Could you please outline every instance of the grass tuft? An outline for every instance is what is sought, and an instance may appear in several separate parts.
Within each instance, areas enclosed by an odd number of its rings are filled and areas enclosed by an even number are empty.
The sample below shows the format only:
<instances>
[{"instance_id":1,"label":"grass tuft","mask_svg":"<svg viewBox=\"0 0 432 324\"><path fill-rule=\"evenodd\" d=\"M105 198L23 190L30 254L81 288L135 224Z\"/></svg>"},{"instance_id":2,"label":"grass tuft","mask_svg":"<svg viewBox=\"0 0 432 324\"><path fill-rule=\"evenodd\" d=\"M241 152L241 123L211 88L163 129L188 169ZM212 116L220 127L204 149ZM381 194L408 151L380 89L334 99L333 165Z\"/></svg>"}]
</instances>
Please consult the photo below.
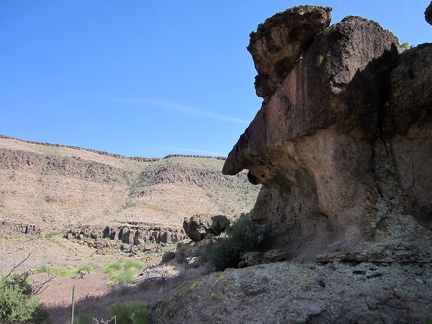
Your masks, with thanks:
<instances>
[{"instance_id":1,"label":"grass tuft","mask_svg":"<svg viewBox=\"0 0 432 324\"><path fill-rule=\"evenodd\" d=\"M112 282L120 284L129 284L133 282L137 277L140 271L142 270L143 266L139 261L133 260L129 260L123 263L119 261L116 262L107 266L107 273L108 279Z\"/></svg>"},{"instance_id":2,"label":"grass tuft","mask_svg":"<svg viewBox=\"0 0 432 324\"><path fill-rule=\"evenodd\" d=\"M145 303L128 302L124 303L116 303L110 306L108 310L110 316L116 317L116 322L124 324L148 324L148 319L147 306Z\"/></svg>"}]
</instances>

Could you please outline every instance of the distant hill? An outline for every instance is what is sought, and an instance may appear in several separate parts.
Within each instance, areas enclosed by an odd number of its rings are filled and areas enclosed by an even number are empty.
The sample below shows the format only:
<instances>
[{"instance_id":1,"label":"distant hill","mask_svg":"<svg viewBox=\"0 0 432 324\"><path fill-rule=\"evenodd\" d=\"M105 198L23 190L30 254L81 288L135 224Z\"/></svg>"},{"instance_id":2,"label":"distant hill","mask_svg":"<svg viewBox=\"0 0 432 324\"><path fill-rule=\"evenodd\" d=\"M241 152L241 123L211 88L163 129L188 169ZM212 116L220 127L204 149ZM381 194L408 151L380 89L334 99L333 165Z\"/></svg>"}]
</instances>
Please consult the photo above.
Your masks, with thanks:
<instances>
[{"instance_id":1,"label":"distant hill","mask_svg":"<svg viewBox=\"0 0 432 324\"><path fill-rule=\"evenodd\" d=\"M222 214L230 216L250 211L253 207L259 188L248 183L245 172L235 176L223 176L221 170L224 162L223 158L175 155L160 159L129 157L76 147L25 141L0 135L0 221L9 221L25 224L34 224L47 231L62 230L70 226L85 225L109 225L127 222L138 222L161 226L181 226L184 217L189 217L197 213Z\"/></svg>"}]
</instances>

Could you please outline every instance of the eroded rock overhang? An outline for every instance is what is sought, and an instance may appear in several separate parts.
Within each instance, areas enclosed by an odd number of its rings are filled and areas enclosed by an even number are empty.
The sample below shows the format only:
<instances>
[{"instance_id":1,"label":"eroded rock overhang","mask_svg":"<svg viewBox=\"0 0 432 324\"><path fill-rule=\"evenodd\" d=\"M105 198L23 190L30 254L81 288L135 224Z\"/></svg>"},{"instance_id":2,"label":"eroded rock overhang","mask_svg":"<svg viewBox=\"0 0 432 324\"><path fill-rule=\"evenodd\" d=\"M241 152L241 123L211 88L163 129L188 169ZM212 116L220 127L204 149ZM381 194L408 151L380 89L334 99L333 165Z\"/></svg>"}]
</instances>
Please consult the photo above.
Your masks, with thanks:
<instances>
[{"instance_id":1,"label":"eroded rock overhang","mask_svg":"<svg viewBox=\"0 0 432 324\"><path fill-rule=\"evenodd\" d=\"M431 99L430 89L432 48L429 44L400 54L398 38L375 22L359 17L350 16L330 27L330 8L310 6L299 6L277 14L258 26L258 31L252 34L248 49L252 54L258 74L255 83L257 95L263 97L262 107L230 153L223 168L223 174L234 174L248 168L250 182L263 185L252 215L254 220L271 224L275 243L291 252L293 258L310 258L323 251L349 249L361 242L375 238L378 231L387 231L392 221L376 206L381 199L396 200L405 212L414 215L419 222L428 227L432 211L432 170L427 165L432 148Z\"/></svg>"}]
</instances>

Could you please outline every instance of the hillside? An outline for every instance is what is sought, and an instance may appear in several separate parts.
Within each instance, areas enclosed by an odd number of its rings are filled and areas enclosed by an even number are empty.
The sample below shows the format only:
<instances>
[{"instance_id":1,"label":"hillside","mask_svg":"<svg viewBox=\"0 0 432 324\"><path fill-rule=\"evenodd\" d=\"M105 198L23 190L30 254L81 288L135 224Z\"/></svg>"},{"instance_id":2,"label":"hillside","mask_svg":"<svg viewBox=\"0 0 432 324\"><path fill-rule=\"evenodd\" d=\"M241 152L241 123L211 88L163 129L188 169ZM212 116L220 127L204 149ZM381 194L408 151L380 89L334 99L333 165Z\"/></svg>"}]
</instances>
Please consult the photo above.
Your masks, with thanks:
<instances>
[{"instance_id":1,"label":"hillside","mask_svg":"<svg viewBox=\"0 0 432 324\"><path fill-rule=\"evenodd\" d=\"M71 226L84 225L103 226L131 222L145 223L150 225L180 227L184 218L198 213L221 214L230 216L251 211L259 189L248 183L245 172L233 177L222 175L221 170L224 162L222 158L187 156L170 156L160 159L133 158L75 147L24 141L0 135L0 220L22 224L34 224L45 232L51 232L63 230Z\"/></svg>"}]
</instances>

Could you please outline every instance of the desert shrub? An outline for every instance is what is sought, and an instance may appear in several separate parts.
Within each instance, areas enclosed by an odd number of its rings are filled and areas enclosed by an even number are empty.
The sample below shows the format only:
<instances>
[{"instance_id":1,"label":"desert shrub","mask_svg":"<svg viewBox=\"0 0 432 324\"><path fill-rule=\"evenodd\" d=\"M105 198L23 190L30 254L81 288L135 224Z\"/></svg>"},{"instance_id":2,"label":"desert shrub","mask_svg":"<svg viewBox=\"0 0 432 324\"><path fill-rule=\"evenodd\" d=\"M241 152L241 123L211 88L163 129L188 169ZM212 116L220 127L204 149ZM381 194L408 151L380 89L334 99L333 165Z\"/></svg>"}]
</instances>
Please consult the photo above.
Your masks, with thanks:
<instances>
[{"instance_id":1,"label":"desert shrub","mask_svg":"<svg viewBox=\"0 0 432 324\"><path fill-rule=\"evenodd\" d=\"M79 266L78 270L76 271L79 273L84 271L88 273L89 273L93 270L97 268L95 266L90 264L85 264L87 265L83 265Z\"/></svg>"},{"instance_id":2,"label":"desert shrub","mask_svg":"<svg viewBox=\"0 0 432 324\"><path fill-rule=\"evenodd\" d=\"M145 303L128 302L124 303L116 303L110 306L108 310L110 316L116 317L116 322L124 324L144 324L148 323L147 305Z\"/></svg>"},{"instance_id":3,"label":"desert shrub","mask_svg":"<svg viewBox=\"0 0 432 324\"><path fill-rule=\"evenodd\" d=\"M125 284L132 283L136 278L139 272L142 268L141 263L133 260L129 260L123 263L118 261L108 266L107 269L108 279L113 282L121 284Z\"/></svg>"},{"instance_id":4,"label":"desert shrub","mask_svg":"<svg viewBox=\"0 0 432 324\"><path fill-rule=\"evenodd\" d=\"M82 265L78 267L70 266L62 267L64 266L55 265L51 265L46 264L39 266L36 270L37 273L43 273L54 274L65 277L71 277L82 274L83 273L87 274L89 273L96 268L95 266L90 264Z\"/></svg>"},{"instance_id":5,"label":"desert shrub","mask_svg":"<svg viewBox=\"0 0 432 324\"><path fill-rule=\"evenodd\" d=\"M137 261L131 260L129 260L125 262L123 267L125 270L129 270L133 271L138 270L142 268L141 264Z\"/></svg>"},{"instance_id":6,"label":"desert shrub","mask_svg":"<svg viewBox=\"0 0 432 324\"><path fill-rule=\"evenodd\" d=\"M36 271L38 273L49 273L50 271L50 266L46 264L43 264L37 268Z\"/></svg>"},{"instance_id":7,"label":"desert shrub","mask_svg":"<svg viewBox=\"0 0 432 324\"><path fill-rule=\"evenodd\" d=\"M137 324L147 324L148 322L148 317L147 306L145 305L141 305L141 307L135 310L135 311L132 316L132 323Z\"/></svg>"},{"instance_id":8,"label":"desert shrub","mask_svg":"<svg viewBox=\"0 0 432 324\"><path fill-rule=\"evenodd\" d=\"M76 275L77 274L77 270L75 268L69 267L63 267L65 268L61 268L53 269L53 272L60 276L65 277L72 277Z\"/></svg>"},{"instance_id":9,"label":"desert shrub","mask_svg":"<svg viewBox=\"0 0 432 324\"><path fill-rule=\"evenodd\" d=\"M223 235L211 251L210 257L213 264L217 270L223 270L230 267L237 267L243 254L258 249L264 237L264 228L252 222L248 216L242 216L235 222L233 224L230 231Z\"/></svg>"},{"instance_id":10,"label":"desert shrub","mask_svg":"<svg viewBox=\"0 0 432 324\"><path fill-rule=\"evenodd\" d=\"M23 274L9 274L8 276L0 278L0 323L43 323L48 315L38 308L39 298L33 294L32 286L28 282L28 273L24 272Z\"/></svg>"},{"instance_id":11,"label":"desert shrub","mask_svg":"<svg viewBox=\"0 0 432 324\"><path fill-rule=\"evenodd\" d=\"M107 271L108 273L118 271L122 269L122 267L121 263L117 261L117 262L114 263L107 266Z\"/></svg>"},{"instance_id":12,"label":"desert shrub","mask_svg":"<svg viewBox=\"0 0 432 324\"><path fill-rule=\"evenodd\" d=\"M129 270L124 270L126 271L122 271L110 274L108 277L110 281L115 282L121 284L125 284L132 283L135 279L136 275L137 274Z\"/></svg>"},{"instance_id":13,"label":"desert shrub","mask_svg":"<svg viewBox=\"0 0 432 324\"><path fill-rule=\"evenodd\" d=\"M47 239L51 239L57 236L64 237L66 235L66 231L60 231L56 232L53 232L45 234L45 238Z\"/></svg>"},{"instance_id":14,"label":"desert shrub","mask_svg":"<svg viewBox=\"0 0 432 324\"><path fill-rule=\"evenodd\" d=\"M87 313L80 313L78 316L77 323L80 324L92 324L93 322L93 316L91 314ZM76 322L75 320L74 322Z\"/></svg>"}]
</instances>

